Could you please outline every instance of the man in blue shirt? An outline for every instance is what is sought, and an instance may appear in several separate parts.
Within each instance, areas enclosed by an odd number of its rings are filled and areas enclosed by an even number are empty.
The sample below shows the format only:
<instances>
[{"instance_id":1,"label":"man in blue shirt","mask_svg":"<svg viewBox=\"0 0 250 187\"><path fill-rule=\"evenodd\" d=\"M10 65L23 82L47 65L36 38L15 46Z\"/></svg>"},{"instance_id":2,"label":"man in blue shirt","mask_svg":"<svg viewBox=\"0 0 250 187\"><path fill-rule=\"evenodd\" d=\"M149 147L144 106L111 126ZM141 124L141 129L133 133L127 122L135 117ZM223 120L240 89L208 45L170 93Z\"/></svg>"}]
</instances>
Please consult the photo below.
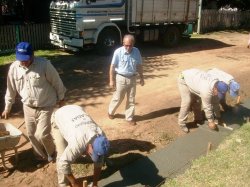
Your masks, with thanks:
<instances>
[{"instance_id":1,"label":"man in blue shirt","mask_svg":"<svg viewBox=\"0 0 250 187\"><path fill-rule=\"evenodd\" d=\"M134 47L135 40L133 35L128 34L124 36L123 41L123 46L115 50L111 63L110 68L110 87L117 89L114 93L113 97L109 105L108 113L109 119L114 119L114 115L116 110L119 106L127 93L127 99L125 113L125 118L128 123L132 125L136 125L136 122L134 118L135 108L136 81L136 76L138 71L140 79L140 83L142 87L144 84L143 71L142 64L142 60L140 52L136 47Z\"/></svg>"}]
</instances>

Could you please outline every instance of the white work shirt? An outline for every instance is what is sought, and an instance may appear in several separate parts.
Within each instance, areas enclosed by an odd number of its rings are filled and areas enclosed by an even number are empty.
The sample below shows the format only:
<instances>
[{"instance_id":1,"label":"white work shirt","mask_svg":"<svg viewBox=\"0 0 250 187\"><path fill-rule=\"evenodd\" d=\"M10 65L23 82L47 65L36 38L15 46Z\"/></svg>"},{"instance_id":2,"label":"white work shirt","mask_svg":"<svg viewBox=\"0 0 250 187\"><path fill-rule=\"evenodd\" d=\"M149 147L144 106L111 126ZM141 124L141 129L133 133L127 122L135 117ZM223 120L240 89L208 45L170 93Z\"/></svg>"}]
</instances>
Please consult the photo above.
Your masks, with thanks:
<instances>
[{"instance_id":1,"label":"white work shirt","mask_svg":"<svg viewBox=\"0 0 250 187\"><path fill-rule=\"evenodd\" d=\"M83 154L86 149L87 144L91 143L96 136L97 135L104 135L103 131L99 128L86 112L79 106L75 105L66 105L57 110L54 115L54 120L61 134L68 144L66 148L62 154L57 162L57 167L65 174L70 174L70 164L76 159Z\"/></svg>"},{"instance_id":2,"label":"white work shirt","mask_svg":"<svg viewBox=\"0 0 250 187\"><path fill-rule=\"evenodd\" d=\"M23 104L24 104L30 107L45 107L54 106L57 101L64 99L64 97L66 90L62 82L58 73L49 61L44 58L38 57L34 57L33 63L27 68L20 65L20 61L16 61L12 63L9 69L7 80L7 88L5 98L5 110L9 112L11 109L12 105L15 101L15 96L16 98L17 93L21 96Z\"/></svg>"},{"instance_id":3,"label":"white work shirt","mask_svg":"<svg viewBox=\"0 0 250 187\"><path fill-rule=\"evenodd\" d=\"M215 68L214 68L209 70L208 69L207 74L212 76L220 81L222 81L226 83L228 86L230 83L234 78L233 76L219 69Z\"/></svg>"},{"instance_id":4,"label":"white work shirt","mask_svg":"<svg viewBox=\"0 0 250 187\"><path fill-rule=\"evenodd\" d=\"M208 120L210 121L214 119L213 114L213 105L212 101L213 95L213 89L216 82L218 82L218 79L209 75L205 72L197 69L189 69L182 72L184 79L191 92L197 95L201 98L204 111Z\"/></svg>"}]
</instances>

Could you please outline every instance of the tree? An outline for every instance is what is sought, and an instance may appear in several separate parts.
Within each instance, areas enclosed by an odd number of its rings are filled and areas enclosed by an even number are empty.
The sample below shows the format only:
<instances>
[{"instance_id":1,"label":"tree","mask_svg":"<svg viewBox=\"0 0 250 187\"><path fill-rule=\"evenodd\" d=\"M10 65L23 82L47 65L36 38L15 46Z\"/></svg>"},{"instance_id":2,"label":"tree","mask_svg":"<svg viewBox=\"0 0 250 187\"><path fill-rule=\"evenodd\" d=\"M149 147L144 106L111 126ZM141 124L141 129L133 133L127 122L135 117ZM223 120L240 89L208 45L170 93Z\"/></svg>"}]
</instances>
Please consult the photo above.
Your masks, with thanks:
<instances>
[{"instance_id":1,"label":"tree","mask_svg":"<svg viewBox=\"0 0 250 187\"><path fill-rule=\"evenodd\" d=\"M220 9L222 7L228 6L232 8L238 8L240 10L250 10L250 0L203 0L202 6L204 7L202 8L207 8L212 4L210 3L215 2L217 6L217 9Z\"/></svg>"},{"instance_id":2,"label":"tree","mask_svg":"<svg viewBox=\"0 0 250 187\"><path fill-rule=\"evenodd\" d=\"M36 23L49 22L49 5L51 1L52 0L0 0L0 24L19 23L29 23L31 22Z\"/></svg>"},{"instance_id":3,"label":"tree","mask_svg":"<svg viewBox=\"0 0 250 187\"><path fill-rule=\"evenodd\" d=\"M219 7L225 6L226 5L230 5L231 8L238 8L240 10L250 10L250 0L230 0L232 1L224 0L219 0L218 3Z\"/></svg>"}]
</instances>

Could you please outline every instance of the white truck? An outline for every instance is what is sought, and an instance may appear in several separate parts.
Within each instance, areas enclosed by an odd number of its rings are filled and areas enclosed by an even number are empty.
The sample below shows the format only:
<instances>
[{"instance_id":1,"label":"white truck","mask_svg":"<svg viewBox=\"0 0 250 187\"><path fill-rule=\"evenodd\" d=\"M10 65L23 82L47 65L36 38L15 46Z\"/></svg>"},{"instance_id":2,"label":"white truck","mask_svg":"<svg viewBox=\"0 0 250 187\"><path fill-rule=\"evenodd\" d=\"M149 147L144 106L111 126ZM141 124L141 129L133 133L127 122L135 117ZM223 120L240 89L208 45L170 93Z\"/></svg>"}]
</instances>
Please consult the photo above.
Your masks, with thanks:
<instances>
[{"instance_id":1,"label":"white truck","mask_svg":"<svg viewBox=\"0 0 250 187\"><path fill-rule=\"evenodd\" d=\"M52 44L72 50L76 50L80 48L95 46L100 53L108 53L114 50L117 46L121 44L123 35L129 33L134 34L137 40L148 41L158 41L165 46L175 46L179 41L182 34L187 28L187 26L197 21L198 11L198 4L199 0L60 0L56 1L52 1L50 5L50 18L51 26L50 39Z\"/></svg>"}]
</instances>

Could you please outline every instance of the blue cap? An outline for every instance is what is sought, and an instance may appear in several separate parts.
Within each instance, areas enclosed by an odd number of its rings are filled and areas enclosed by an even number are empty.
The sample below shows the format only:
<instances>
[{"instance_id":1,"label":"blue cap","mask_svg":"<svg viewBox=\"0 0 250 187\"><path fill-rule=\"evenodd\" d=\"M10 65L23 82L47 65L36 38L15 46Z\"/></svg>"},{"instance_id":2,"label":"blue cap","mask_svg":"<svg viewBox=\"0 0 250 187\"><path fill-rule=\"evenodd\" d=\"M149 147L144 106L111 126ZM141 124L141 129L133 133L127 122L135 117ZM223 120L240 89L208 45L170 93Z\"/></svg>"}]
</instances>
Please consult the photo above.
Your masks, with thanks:
<instances>
[{"instance_id":1,"label":"blue cap","mask_svg":"<svg viewBox=\"0 0 250 187\"><path fill-rule=\"evenodd\" d=\"M104 157L108 152L110 145L110 144L106 137L102 135L101 135L97 137L96 137L93 143L92 144L93 148L93 152L91 156L91 157L93 161L94 162L98 162L102 161Z\"/></svg>"},{"instance_id":2,"label":"blue cap","mask_svg":"<svg viewBox=\"0 0 250 187\"><path fill-rule=\"evenodd\" d=\"M226 93L228 89L228 85L222 81L218 81L217 86L218 91L218 95L219 99L220 99L224 98Z\"/></svg>"},{"instance_id":3,"label":"blue cap","mask_svg":"<svg viewBox=\"0 0 250 187\"><path fill-rule=\"evenodd\" d=\"M235 97L239 95L239 91L240 87L239 83L235 82L237 81L232 80L229 85L229 92L232 97Z\"/></svg>"},{"instance_id":4,"label":"blue cap","mask_svg":"<svg viewBox=\"0 0 250 187\"><path fill-rule=\"evenodd\" d=\"M16 47L16 59L19 61L26 61L30 60L33 55L33 50L32 45L27 42L23 42L19 43Z\"/></svg>"}]
</instances>

